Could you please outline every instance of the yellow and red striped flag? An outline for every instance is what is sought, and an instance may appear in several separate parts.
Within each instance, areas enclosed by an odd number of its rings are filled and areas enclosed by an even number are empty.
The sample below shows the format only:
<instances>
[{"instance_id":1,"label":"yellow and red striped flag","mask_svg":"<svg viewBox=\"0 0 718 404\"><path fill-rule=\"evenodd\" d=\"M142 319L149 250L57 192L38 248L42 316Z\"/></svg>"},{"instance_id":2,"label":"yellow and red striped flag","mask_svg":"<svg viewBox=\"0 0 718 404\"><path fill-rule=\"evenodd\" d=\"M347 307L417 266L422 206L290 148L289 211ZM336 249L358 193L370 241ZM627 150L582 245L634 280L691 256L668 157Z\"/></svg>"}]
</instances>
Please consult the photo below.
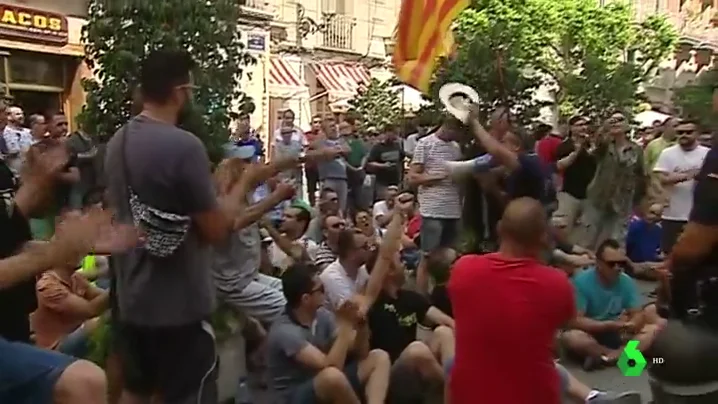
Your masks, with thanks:
<instances>
[{"instance_id":1,"label":"yellow and red striped flag","mask_svg":"<svg viewBox=\"0 0 718 404\"><path fill-rule=\"evenodd\" d=\"M451 24L461 11L469 5L470 0L403 0L396 32L393 61L397 76L405 83L427 93L437 58L441 56L446 56L453 52L454 42L450 29Z\"/></svg>"}]
</instances>

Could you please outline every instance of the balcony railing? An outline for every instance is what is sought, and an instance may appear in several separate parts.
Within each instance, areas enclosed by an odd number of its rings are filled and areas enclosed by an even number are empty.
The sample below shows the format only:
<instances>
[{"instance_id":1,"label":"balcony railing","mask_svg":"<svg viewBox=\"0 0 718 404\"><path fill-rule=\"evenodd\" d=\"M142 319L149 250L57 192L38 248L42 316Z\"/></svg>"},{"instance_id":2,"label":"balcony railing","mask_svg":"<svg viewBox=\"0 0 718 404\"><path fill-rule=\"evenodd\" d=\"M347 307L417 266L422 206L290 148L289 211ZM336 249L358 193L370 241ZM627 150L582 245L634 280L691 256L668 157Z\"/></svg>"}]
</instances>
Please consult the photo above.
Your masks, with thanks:
<instances>
[{"instance_id":1,"label":"balcony railing","mask_svg":"<svg viewBox=\"0 0 718 404\"><path fill-rule=\"evenodd\" d=\"M324 29L322 33L322 39L321 46L327 48L346 50L353 50L354 40L354 28L356 23L354 18L342 15L334 15L327 18Z\"/></svg>"}]
</instances>

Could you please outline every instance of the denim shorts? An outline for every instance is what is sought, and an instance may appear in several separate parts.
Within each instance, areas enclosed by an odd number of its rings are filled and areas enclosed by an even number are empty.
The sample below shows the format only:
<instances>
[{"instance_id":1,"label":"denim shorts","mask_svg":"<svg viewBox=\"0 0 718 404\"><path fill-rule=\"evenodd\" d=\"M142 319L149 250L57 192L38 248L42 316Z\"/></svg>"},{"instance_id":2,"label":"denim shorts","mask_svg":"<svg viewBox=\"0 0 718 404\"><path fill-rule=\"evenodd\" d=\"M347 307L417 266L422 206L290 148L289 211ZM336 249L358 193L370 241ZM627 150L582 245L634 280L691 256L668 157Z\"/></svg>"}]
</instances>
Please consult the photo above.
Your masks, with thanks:
<instances>
[{"instance_id":1,"label":"denim shorts","mask_svg":"<svg viewBox=\"0 0 718 404\"><path fill-rule=\"evenodd\" d=\"M427 253L431 252L441 247L453 247L458 237L459 225L459 219L431 218L422 216L420 235L420 247L423 253Z\"/></svg>"},{"instance_id":2,"label":"denim shorts","mask_svg":"<svg viewBox=\"0 0 718 404\"><path fill-rule=\"evenodd\" d=\"M313 378L304 382L296 388L287 404L317 404L320 402L314 388L314 383ZM363 397L363 389L358 374L358 363L354 362L348 364L344 367L343 372L358 397Z\"/></svg>"},{"instance_id":3,"label":"denim shorts","mask_svg":"<svg viewBox=\"0 0 718 404\"><path fill-rule=\"evenodd\" d=\"M61 339L56 349L58 352L78 358L86 358L89 352L90 342L90 338L87 330L84 326L80 326L72 332Z\"/></svg>"},{"instance_id":4,"label":"denim shorts","mask_svg":"<svg viewBox=\"0 0 718 404\"><path fill-rule=\"evenodd\" d=\"M56 383L67 367L73 363L76 359L54 351L44 350L24 343L12 342L0 338L0 403L27 404L41 404L53 402L53 391Z\"/></svg>"}]
</instances>

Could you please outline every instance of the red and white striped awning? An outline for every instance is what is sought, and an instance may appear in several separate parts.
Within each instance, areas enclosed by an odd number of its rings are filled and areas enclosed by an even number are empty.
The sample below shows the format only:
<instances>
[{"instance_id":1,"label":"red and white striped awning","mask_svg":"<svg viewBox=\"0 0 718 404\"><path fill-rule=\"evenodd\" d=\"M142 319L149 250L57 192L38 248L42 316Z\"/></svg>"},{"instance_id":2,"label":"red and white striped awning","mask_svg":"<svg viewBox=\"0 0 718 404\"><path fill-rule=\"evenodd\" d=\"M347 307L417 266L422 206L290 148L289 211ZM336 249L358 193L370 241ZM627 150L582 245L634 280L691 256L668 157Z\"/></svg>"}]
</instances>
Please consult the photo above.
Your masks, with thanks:
<instances>
[{"instance_id":1,"label":"red and white striped awning","mask_svg":"<svg viewBox=\"0 0 718 404\"><path fill-rule=\"evenodd\" d=\"M286 98L290 98L303 93L309 93L306 84L292 67L289 62L279 57L269 57L268 91L271 97Z\"/></svg>"},{"instance_id":2,"label":"red and white striped awning","mask_svg":"<svg viewBox=\"0 0 718 404\"><path fill-rule=\"evenodd\" d=\"M367 69L362 64L352 64L344 62L318 62L310 64L318 81L327 92L331 101L342 99L350 98L356 95L358 90L369 84L371 78Z\"/></svg>"}]
</instances>

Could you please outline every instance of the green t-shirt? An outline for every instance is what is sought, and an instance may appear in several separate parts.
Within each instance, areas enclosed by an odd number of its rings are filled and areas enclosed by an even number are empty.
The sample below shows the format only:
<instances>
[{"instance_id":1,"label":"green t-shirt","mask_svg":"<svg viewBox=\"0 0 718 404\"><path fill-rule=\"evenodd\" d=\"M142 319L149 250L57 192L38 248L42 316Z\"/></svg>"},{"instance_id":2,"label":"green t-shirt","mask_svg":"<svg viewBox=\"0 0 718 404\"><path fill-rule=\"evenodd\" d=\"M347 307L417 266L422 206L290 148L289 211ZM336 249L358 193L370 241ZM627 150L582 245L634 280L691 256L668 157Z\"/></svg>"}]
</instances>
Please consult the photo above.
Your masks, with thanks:
<instances>
[{"instance_id":1,"label":"green t-shirt","mask_svg":"<svg viewBox=\"0 0 718 404\"><path fill-rule=\"evenodd\" d=\"M646 173L649 175L651 174L656 163L662 151L666 148L676 143L673 141L668 141L662 137L660 137L651 141L646 147L644 151L644 161Z\"/></svg>"},{"instance_id":2,"label":"green t-shirt","mask_svg":"<svg viewBox=\"0 0 718 404\"><path fill-rule=\"evenodd\" d=\"M360 167L365 156L367 152L367 148L362 140L358 138L352 138L348 143L350 151L346 159L348 163L354 167Z\"/></svg>"}]
</instances>

